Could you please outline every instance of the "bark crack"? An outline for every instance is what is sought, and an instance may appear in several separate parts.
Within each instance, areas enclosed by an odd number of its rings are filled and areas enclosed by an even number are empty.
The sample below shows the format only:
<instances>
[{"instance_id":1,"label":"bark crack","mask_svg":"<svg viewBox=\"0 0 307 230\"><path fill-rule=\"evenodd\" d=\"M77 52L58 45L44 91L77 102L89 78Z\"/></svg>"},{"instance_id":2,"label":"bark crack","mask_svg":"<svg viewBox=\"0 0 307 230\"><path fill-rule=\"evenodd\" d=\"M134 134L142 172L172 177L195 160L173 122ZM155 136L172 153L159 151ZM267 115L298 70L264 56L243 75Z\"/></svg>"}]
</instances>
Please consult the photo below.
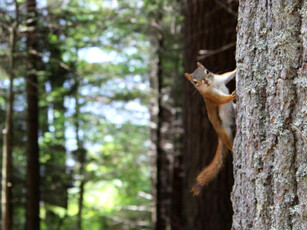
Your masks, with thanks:
<instances>
[{"instance_id":1,"label":"bark crack","mask_svg":"<svg viewBox=\"0 0 307 230\"><path fill-rule=\"evenodd\" d=\"M301 31L302 31L303 22L303 18L301 13L299 12L303 10L303 1L300 1L297 5L296 12L298 12L299 22L298 28L300 28L300 31L298 31L298 36L300 39L298 53L299 51L299 64L297 70L297 71L290 71L294 74L293 81L293 98L290 105L291 107L290 115L291 119L289 120L292 122L287 124L292 133L294 144L294 150L291 163L293 170L293 192L294 197L291 205L290 206L290 210L294 210L295 206L299 204L298 193L298 184L296 175L298 170L297 165L297 159L298 151L297 147L295 143L298 143L298 139L299 139L296 134L296 130L292 129L293 122L295 119L295 112L297 104L298 98L299 98L297 94L298 90L295 81L298 77L299 76L298 72L302 67L303 63L303 53L304 49ZM289 218L289 222L292 230L293 227L294 229L294 223L296 217L294 212L290 212Z\"/></svg>"}]
</instances>

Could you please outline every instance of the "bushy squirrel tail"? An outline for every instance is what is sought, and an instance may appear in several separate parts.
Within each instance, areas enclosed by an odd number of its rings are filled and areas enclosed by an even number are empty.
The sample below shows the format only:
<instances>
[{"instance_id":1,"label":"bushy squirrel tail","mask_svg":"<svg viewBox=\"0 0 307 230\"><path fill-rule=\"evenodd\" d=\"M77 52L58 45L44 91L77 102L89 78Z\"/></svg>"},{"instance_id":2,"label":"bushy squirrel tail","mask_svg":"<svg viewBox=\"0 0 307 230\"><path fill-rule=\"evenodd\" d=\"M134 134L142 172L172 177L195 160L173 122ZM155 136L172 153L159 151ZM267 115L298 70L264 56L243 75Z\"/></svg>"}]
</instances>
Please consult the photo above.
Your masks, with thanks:
<instances>
[{"instance_id":1,"label":"bushy squirrel tail","mask_svg":"<svg viewBox=\"0 0 307 230\"><path fill-rule=\"evenodd\" d=\"M222 142L220 138L219 137L218 142L217 149L214 157L211 163L200 172L196 179L196 184L192 187L191 191L194 195L195 196L199 195L200 192L203 187L209 184L212 180L216 178L219 172L220 171L224 164L225 159L227 156L228 150L226 147Z\"/></svg>"}]
</instances>

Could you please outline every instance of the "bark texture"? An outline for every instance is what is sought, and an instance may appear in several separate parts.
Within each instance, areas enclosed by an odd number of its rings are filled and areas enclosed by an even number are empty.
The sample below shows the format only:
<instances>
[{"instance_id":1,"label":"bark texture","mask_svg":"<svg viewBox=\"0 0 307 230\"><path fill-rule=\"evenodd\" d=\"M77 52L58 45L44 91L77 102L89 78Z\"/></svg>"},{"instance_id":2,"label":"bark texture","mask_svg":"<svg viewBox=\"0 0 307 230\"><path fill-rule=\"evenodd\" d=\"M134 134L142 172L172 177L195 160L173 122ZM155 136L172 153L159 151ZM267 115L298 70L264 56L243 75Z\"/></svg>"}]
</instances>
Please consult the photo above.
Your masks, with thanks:
<instances>
[{"instance_id":1,"label":"bark texture","mask_svg":"<svg viewBox=\"0 0 307 230\"><path fill-rule=\"evenodd\" d=\"M217 143L217 137L211 124L208 119L204 101L201 96L189 82L185 81L185 96L184 115L185 143L183 161L185 170L184 193L184 229L191 230L203 230L230 229L232 221L232 208L230 200L230 194L233 182L232 171L231 155L230 153L224 167L217 178L208 186L204 189L199 197L194 197L190 191L198 174L204 167L210 163L216 151ZM185 43L185 53L184 57L185 65L185 72L191 73L196 67L196 62L200 61L211 71L217 73L229 71L235 69L235 52L234 47L236 34L235 30L236 22L236 4L232 4L222 3L222 6L213 0L190 0L185 2L185 31L184 35Z\"/></svg>"},{"instance_id":2,"label":"bark texture","mask_svg":"<svg viewBox=\"0 0 307 230\"><path fill-rule=\"evenodd\" d=\"M33 54L33 50L37 51L38 47L38 42L35 31L31 31L27 33L27 51L29 52L28 57L29 69L26 78L27 84L26 82L27 104L28 105L27 112L27 189L26 226L26 230L36 230L40 229L39 208L40 195L39 188L40 177L39 158L38 132L39 128L39 111L38 104L39 98L37 72L38 68L39 58ZM27 0L27 17L29 20L28 27L35 30L37 26L37 21L36 0Z\"/></svg>"},{"instance_id":3,"label":"bark texture","mask_svg":"<svg viewBox=\"0 0 307 230\"><path fill-rule=\"evenodd\" d=\"M263 0L257 1L251 0L249 1L240 1L238 24L237 45L237 50L236 54L238 71L237 78L237 131L234 148L234 169L235 183L232 194L234 212L232 229L307 229L306 193L307 185L306 161L307 157L307 57L307 1L286 1L282 0L268 1Z\"/></svg>"}]
</instances>

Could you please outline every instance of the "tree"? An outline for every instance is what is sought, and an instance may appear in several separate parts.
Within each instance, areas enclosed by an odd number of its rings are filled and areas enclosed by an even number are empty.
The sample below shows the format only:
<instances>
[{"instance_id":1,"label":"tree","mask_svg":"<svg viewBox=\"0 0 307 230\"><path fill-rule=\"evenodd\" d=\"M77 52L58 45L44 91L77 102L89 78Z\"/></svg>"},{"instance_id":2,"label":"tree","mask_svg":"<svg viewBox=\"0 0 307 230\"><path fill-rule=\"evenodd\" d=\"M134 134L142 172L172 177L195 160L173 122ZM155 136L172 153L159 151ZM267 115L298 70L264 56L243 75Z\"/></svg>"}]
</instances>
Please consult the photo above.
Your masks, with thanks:
<instances>
[{"instance_id":1,"label":"tree","mask_svg":"<svg viewBox=\"0 0 307 230\"><path fill-rule=\"evenodd\" d=\"M79 183L79 191L78 206L77 223L76 230L82 230L82 215L83 211L84 195L85 192L84 189L86 182L85 168L86 164L86 149L84 149L83 144L83 140L80 134L80 122L82 122L82 120L80 116L80 96L79 94L80 76L75 76L75 82L76 86L74 94L75 100L75 112L74 116L75 132L77 147L75 151L76 158L79 165L79 170L78 174L80 178Z\"/></svg>"},{"instance_id":2,"label":"tree","mask_svg":"<svg viewBox=\"0 0 307 230\"><path fill-rule=\"evenodd\" d=\"M149 100L153 95L149 93L148 72L149 52L156 52L148 41L148 27L155 28L152 36L163 35L163 41L157 54L159 60L160 102L159 106L161 118L159 128L159 150L163 158L160 182L165 175L168 180L160 188L163 206L167 208L167 216L162 215L168 228L172 225L181 228L182 203L181 188L183 175L181 169L181 145L180 139L182 134L181 121L181 91L183 78L178 79L182 74L182 45L179 38L182 26L181 6L177 0L159 1L164 8L157 11L157 1L140 1L136 0L124 1L73 0L69 1L52 0L43 1L17 0L20 5L20 25L16 50L16 55L14 91L15 95L13 124L14 128L14 150L13 154L14 170L12 179L14 183L13 200L14 229L19 230L28 225L27 229L35 229L39 222L39 207L41 212L40 229L68 229L77 225L93 229L150 229L152 225L151 217L153 201L151 193L148 150L148 114L146 108ZM13 9L10 5L12 1L0 1L0 31L14 19ZM8 36L1 36L0 62L3 67L8 68L8 61L4 56L8 54ZM93 49L101 50L103 54L97 62L104 63L89 63L81 54ZM73 116L76 108L74 94L76 85L73 78L77 72L80 77L77 103L80 109L75 123ZM3 105L7 105L4 95L0 95L0 127L4 122ZM149 23L147 11L162 13L163 17ZM7 81L0 70L0 92L6 91ZM74 131L78 122L80 144L76 143ZM108 61L108 54L114 55L114 60ZM74 180L75 184L67 182L67 178ZM42 179L38 184L40 175Z\"/></svg>"},{"instance_id":3,"label":"tree","mask_svg":"<svg viewBox=\"0 0 307 230\"><path fill-rule=\"evenodd\" d=\"M145 1L145 9L149 18L149 29L148 33L151 44L151 59L149 64L151 69L150 78L150 84L154 95L150 100L151 126L151 143L153 159L153 191L155 202L155 211L153 212L154 228L158 230L169 229L180 229L182 225L182 182L183 178L181 161L182 157L182 128L182 119L181 112L183 95L180 83L183 79L178 78L182 73L182 23L182 5L175 1L169 0L167 1Z\"/></svg>"},{"instance_id":4,"label":"tree","mask_svg":"<svg viewBox=\"0 0 307 230\"><path fill-rule=\"evenodd\" d=\"M235 182L232 195L232 200L234 209L233 224L233 229L307 229L306 214L307 199L306 194L307 165L306 161L307 143L307 112L306 108L307 90L307 1L281 1L273 2L261 1L240 1L238 23L237 50L236 54L238 71L237 78L237 132L234 147L234 172Z\"/></svg>"},{"instance_id":5,"label":"tree","mask_svg":"<svg viewBox=\"0 0 307 230\"><path fill-rule=\"evenodd\" d=\"M15 16L13 22L7 28L9 32L9 66L7 71L9 76L9 86L7 100L7 107L6 114L5 127L3 131L3 146L2 169L2 184L1 199L2 205L1 209L2 217L2 230L10 230L13 224L12 221L12 160L13 138L13 113L14 91L13 89L14 85L14 79L15 75L14 71L15 65L15 56L17 30L18 28L19 6L16 0L14 2L15 12Z\"/></svg>"},{"instance_id":6,"label":"tree","mask_svg":"<svg viewBox=\"0 0 307 230\"><path fill-rule=\"evenodd\" d=\"M193 197L190 190L195 182L195 178L202 168L210 163L216 150L217 142L217 136L208 119L204 102L199 93L198 94L190 83L185 82L184 126L185 133L184 137L185 143L183 159L185 172L184 193L184 208L185 212L184 221L184 228L196 230L205 229L229 229L231 225L232 213L232 209L230 199L230 194L233 182L231 158L230 153L224 168L217 178L210 185L203 189L202 194L198 197ZM225 3L213 0L209 1L194 0L192 1L185 1L185 30L184 34L185 44L184 64L185 72L191 73L196 67L196 62L200 61L211 71L217 73L229 71L235 69L235 59L234 48L235 44L236 8L236 2L232 1Z\"/></svg>"},{"instance_id":7,"label":"tree","mask_svg":"<svg viewBox=\"0 0 307 230\"><path fill-rule=\"evenodd\" d=\"M40 173L39 166L39 147L38 142L39 120L39 109L38 105L39 97L37 73L38 69L39 59L35 53L38 49L38 45L36 33L38 17L37 17L36 0L27 0L27 15L28 21L27 46L29 67L26 78L27 110L27 207L26 211L27 219L26 230L36 230L40 229L39 210L40 193L39 190Z\"/></svg>"}]
</instances>

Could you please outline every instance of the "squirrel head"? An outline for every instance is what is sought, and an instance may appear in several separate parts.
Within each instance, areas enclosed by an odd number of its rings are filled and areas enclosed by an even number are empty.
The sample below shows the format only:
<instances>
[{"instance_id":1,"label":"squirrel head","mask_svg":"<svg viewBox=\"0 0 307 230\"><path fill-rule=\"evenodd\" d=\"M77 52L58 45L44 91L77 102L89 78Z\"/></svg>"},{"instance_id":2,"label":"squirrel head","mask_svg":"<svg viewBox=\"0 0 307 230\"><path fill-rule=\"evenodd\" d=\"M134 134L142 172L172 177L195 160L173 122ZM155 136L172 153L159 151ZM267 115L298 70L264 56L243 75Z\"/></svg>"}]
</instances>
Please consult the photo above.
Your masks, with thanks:
<instances>
[{"instance_id":1,"label":"squirrel head","mask_svg":"<svg viewBox=\"0 0 307 230\"><path fill-rule=\"evenodd\" d=\"M198 68L191 74L187 73L185 73L185 76L195 87L197 89L200 91L204 91L205 90L213 84L213 73L209 72L203 65L198 62L197 63Z\"/></svg>"}]
</instances>

